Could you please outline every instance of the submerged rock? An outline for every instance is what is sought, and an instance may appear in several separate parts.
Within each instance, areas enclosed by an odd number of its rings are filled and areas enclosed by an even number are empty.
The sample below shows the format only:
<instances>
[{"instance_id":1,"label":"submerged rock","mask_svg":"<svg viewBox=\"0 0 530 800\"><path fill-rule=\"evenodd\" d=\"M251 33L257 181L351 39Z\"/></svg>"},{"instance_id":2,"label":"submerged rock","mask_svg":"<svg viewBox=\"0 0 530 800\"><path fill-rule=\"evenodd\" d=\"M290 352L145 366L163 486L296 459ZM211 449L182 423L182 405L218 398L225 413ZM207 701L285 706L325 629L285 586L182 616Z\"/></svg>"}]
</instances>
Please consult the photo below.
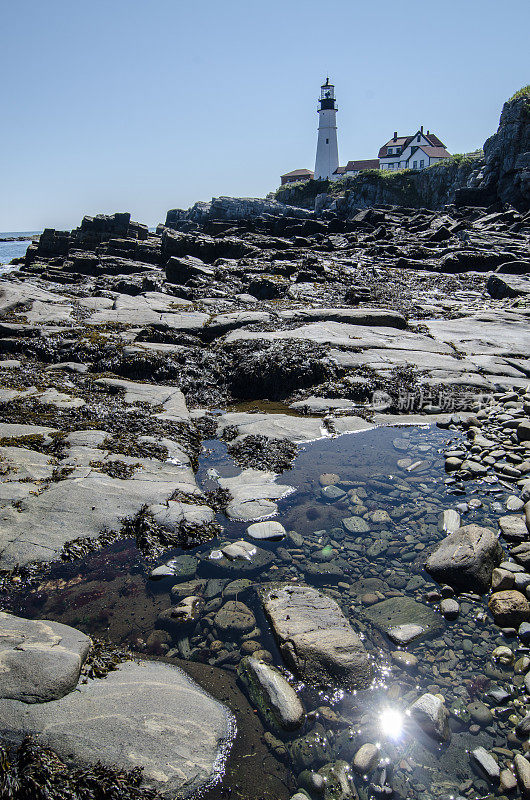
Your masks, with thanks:
<instances>
[{"instance_id":1,"label":"submerged rock","mask_svg":"<svg viewBox=\"0 0 530 800\"><path fill-rule=\"evenodd\" d=\"M245 633L252 630L256 624L256 620L251 610L244 604L240 602L230 600L223 605L216 614L214 620L214 624L220 631L225 632Z\"/></svg>"},{"instance_id":2,"label":"submerged rock","mask_svg":"<svg viewBox=\"0 0 530 800\"><path fill-rule=\"evenodd\" d=\"M273 541L282 539L286 534L285 528L278 521L266 521L264 522L254 523L247 528L247 534L254 539L271 540Z\"/></svg>"},{"instance_id":3,"label":"submerged rock","mask_svg":"<svg viewBox=\"0 0 530 800\"><path fill-rule=\"evenodd\" d=\"M497 762L490 753L487 752L484 747L479 747L474 749L471 754L474 761L490 781L497 782L500 776L500 768Z\"/></svg>"},{"instance_id":4,"label":"submerged rock","mask_svg":"<svg viewBox=\"0 0 530 800\"><path fill-rule=\"evenodd\" d=\"M287 664L302 678L312 683L341 683L355 687L366 687L370 681L372 669L369 657L359 637L353 630L335 601L312 588L307 586L282 585L266 589L263 593L263 606L278 641L281 653Z\"/></svg>"},{"instance_id":5,"label":"submerged rock","mask_svg":"<svg viewBox=\"0 0 530 800\"><path fill-rule=\"evenodd\" d=\"M238 674L241 680L246 687L252 701L269 724L275 729L294 730L302 725L304 710L302 704L295 691L277 669L253 657L244 657L240 663L238 670Z\"/></svg>"},{"instance_id":6,"label":"submerged rock","mask_svg":"<svg viewBox=\"0 0 530 800\"><path fill-rule=\"evenodd\" d=\"M428 606L417 602L412 598L403 596L381 601L363 610L363 615L374 625L389 636L393 642L404 645L417 638L435 634L443 630L444 622L441 616Z\"/></svg>"},{"instance_id":7,"label":"submerged rock","mask_svg":"<svg viewBox=\"0 0 530 800\"><path fill-rule=\"evenodd\" d=\"M450 741L451 736L448 721L448 712L442 699L437 696L430 693L425 693L412 704L409 710L411 716L428 735L442 742Z\"/></svg>"},{"instance_id":8,"label":"submerged rock","mask_svg":"<svg viewBox=\"0 0 530 800\"><path fill-rule=\"evenodd\" d=\"M353 785L350 767L346 761L338 760L337 761L327 764L319 770L319 774L324 778L325 784L325 789L324 796L325 800L345 800L356 797L357 793Z\"/></svg>"}]
</instances>

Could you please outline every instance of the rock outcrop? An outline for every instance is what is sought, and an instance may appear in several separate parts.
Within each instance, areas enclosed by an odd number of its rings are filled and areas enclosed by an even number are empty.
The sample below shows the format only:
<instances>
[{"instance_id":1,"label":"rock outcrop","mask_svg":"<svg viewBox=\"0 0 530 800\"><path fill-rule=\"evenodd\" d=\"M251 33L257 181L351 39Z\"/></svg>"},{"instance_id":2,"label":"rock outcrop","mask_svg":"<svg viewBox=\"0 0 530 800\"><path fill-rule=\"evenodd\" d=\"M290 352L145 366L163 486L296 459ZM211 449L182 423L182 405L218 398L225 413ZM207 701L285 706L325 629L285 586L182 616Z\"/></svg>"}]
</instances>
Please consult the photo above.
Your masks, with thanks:
<instances>
[{"instance_id":1,"label":"rock outcrop","mask_svg":"<svg viewBox=\"0 0 530 800\"><path fill-rule=\"evenodd\" d=\"M489 206L495 203L506 204L526 212L530 207L530 91L528 87L503 105L498 131L485 142L483 150L441 161L422 171L409 170L392 174L374 169L345 180L339 193L337 184L330 193L331 183L310 181L302 185L281 187L276 197L284 203L324 211L330 209L338 212L344 217L352 217L358 209L388 204L418 208L440 209L447 204L455 203L460 206Z\"/></svg>"},{"instance_id":2,"label":"rock outcrop","mask_svg":"<svg viewBox=\"0 0 530 800\"><path fill-rule=\"evenodd\" d=\"M458 203L473 205L487 205L497 200L522 210L528 210L530 206L530 90L527 86L527 91L505 103L502 110L498 131L484 143L484 165L470 189L462 189L455 194Z\"/></svg>"}]
</instances>

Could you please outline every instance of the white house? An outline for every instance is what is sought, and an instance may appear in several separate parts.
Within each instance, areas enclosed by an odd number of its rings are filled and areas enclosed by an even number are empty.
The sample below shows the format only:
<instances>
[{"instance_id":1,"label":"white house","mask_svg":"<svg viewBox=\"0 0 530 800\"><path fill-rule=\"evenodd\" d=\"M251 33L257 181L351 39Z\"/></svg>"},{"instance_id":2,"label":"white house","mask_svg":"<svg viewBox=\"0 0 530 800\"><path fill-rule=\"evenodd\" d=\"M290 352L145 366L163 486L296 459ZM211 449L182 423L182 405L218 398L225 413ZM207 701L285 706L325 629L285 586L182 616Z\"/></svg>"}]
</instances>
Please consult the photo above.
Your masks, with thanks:
<instances>
[{"instance_id":1,"label":"white house","mask_svg":"<svg viewBox=\"0 0 530 800\"><path fill-rule=\"evenodd\" d=\"M394 132L394 137L382 146L379 151L379 164L381 170L414 169L422 169L451 156L443 143L437 136L427 131L425 134L422 127L413 135L398 137L397 132Z\"/></svg>"}]
</instances>

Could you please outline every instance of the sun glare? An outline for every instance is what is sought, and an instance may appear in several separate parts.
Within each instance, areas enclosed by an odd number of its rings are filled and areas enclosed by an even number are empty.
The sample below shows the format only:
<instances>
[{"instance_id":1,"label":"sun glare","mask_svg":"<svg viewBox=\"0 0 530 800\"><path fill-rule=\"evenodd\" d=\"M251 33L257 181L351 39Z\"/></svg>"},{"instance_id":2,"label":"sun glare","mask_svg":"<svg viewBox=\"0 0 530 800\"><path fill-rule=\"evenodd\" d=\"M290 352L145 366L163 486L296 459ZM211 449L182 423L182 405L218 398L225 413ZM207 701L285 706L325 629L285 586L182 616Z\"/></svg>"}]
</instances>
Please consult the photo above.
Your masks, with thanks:
<instances>
[{"instance_id":1,"label":"sun glare","mask_svg":"<svg viewBox=\"0 0 530 800\"><path fill-rule=\"evenodd\" d=\"M396 709L390 708L384 708L380 714L380 725L381 731L387 738L397 739L401 734L403 729L404 721L402 713Z\"/></svg>"}]
</instances>

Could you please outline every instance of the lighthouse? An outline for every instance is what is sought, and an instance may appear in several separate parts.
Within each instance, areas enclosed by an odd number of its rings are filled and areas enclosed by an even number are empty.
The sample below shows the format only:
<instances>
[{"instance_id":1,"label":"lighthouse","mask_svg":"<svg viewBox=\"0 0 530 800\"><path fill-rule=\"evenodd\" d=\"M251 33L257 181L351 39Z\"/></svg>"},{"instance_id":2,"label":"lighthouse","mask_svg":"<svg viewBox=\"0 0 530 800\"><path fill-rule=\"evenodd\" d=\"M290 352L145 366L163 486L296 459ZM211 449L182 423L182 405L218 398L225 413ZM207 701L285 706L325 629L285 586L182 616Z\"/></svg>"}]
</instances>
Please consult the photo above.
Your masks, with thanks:
<instances>
[{"instance_id":1,"label":"lighthouse","mask_svg":"<svg viewBox=\"0 0 530 800\"><path fill-rule=\"evenodd\" d=\"M315 180L322 179L330 179L339 165L337 136L335 90L328 77L325 84L321 86L321 91L318 110L319 118L318 138L314 176Z\"/></svg>"}]
</instances>

